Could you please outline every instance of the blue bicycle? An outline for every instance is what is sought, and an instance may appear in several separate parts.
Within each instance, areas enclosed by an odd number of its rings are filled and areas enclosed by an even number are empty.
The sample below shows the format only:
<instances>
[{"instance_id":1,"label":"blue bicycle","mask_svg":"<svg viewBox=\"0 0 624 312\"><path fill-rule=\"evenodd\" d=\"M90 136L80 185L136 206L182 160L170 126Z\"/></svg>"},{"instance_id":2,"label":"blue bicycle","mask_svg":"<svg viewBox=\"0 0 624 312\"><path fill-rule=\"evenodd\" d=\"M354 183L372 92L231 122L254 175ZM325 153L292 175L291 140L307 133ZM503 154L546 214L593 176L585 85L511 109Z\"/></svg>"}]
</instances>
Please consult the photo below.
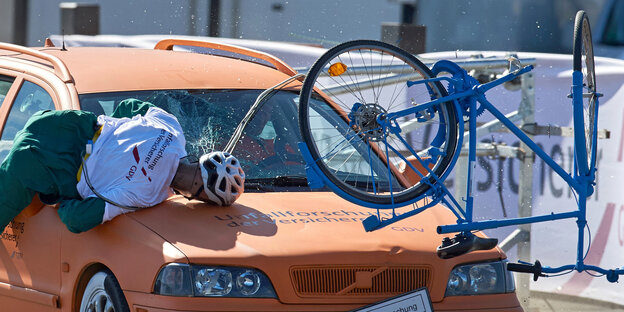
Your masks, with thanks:
<instances>
[{"instance_id":1,"label":"blue bicycle","mask_svg":"<svg viewBox=\"0 0 624 312\"><path fill-rule=\"evenodd\" d=\"M343 198L362 206L377 209L393 209L414 204L413 209L384 220L374 215L364 221L365 230L371 231L419 213L439 203L449 208L458 218L457 224L437 226L438 233L458 233L453 237L444 239L437 252L441 258L451 258L474 250L489 249L497 245L497 239L476 237L471 231L514 225L573 218L577 220L578 228L577 258L575 264L552 268L528 263L508 264L508 270L534 273L534 279L545 274L569 271L591 271L605 274L610 282L615 282L624 269L609 270L584 264L584 230L586 226L586 200L594 192L596 164L598 104L592 44L589 21L584 11L578 11L574 28L572 97L574 132L574 169L569 173L558 164L486 98L487 91L532 70L532 66L521 66L517 59L510 59L509 73L498 79L481 84L455 63L447 60L439 61L430 69L412 55L391 45L376 41L360 40L343 43L327 51L309 70L302 88L299 103L299 122L303 141L299 146L306 161L309 184L313 188L327 186ZM568 184L577 196L579 206L573 211L518 218L482 221L473 221L473 177L476 161L477 117L485 111L489 112L530 148ZM466 124L468 133L468 179L464 209L444 184L459 156Z\"/></svg>"}]
</instances>

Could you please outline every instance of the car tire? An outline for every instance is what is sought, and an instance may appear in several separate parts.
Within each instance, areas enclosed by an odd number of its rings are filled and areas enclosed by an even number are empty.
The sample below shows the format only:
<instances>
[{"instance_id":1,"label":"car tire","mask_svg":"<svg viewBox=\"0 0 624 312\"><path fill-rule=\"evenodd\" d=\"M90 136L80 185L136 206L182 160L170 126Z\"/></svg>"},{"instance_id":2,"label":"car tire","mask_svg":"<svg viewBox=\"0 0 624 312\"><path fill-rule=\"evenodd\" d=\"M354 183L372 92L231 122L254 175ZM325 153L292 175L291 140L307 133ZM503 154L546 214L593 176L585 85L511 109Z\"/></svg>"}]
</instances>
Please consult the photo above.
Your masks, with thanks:
<instances>
[{"instance_id":1,"label":"car tire","mask_svg":"<svg viewBox=\"0 0 624 312\"><path fill-rule=\"evenodd\" d=\"M118 282L112 273L107 270L103 270L92 276L87 285L83 294L79 312L130 312L128 305Z\"/></svg>"}]
</instances>

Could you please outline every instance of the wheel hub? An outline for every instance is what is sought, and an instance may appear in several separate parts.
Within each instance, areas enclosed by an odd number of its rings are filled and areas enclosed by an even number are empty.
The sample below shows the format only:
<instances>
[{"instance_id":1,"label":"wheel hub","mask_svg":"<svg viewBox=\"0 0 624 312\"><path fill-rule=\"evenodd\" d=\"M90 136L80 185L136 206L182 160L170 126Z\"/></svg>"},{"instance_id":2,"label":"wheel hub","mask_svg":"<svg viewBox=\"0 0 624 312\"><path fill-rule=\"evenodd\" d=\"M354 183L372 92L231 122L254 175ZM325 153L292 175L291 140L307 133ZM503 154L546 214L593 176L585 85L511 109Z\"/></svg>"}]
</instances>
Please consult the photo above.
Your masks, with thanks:
<instances>
[{"instance_id":1,"label":"wheel hub","mask_svg":"<svg viewBox=\"0 0 624 312\"><path fill-rule=\"evenodd\" d=\"M385 114L386 110L377 104L373 103L368 104L361 104L356 110L353 115L352 123L356 126L360 133L369 141L377 142L383 140L385 136L385 129L381 126L377 120L377 117L381 114Z\"/></svg>"}]
</instances>

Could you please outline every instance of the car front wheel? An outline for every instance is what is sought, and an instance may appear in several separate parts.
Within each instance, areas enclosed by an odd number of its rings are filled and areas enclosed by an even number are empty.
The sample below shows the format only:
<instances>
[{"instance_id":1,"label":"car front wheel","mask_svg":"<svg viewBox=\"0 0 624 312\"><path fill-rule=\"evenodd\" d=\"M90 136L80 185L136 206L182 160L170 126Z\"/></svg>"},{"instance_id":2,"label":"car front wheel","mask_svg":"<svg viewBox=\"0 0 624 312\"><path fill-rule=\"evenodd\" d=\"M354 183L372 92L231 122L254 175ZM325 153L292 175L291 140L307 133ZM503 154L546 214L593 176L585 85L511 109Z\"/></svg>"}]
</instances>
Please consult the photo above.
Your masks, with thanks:
<instances>
[{"instance_id":1,"label":"car front wheel","mask_svg":"<svg viewBox=\"0 0 624 312\"><path fill-rule=\"evenodd\" d=\"M112 273L107 270L103 270L92 276L86 287L81 301L80 312L130 312L129 307L118 282Z\"/></svg>"}]
</instances>

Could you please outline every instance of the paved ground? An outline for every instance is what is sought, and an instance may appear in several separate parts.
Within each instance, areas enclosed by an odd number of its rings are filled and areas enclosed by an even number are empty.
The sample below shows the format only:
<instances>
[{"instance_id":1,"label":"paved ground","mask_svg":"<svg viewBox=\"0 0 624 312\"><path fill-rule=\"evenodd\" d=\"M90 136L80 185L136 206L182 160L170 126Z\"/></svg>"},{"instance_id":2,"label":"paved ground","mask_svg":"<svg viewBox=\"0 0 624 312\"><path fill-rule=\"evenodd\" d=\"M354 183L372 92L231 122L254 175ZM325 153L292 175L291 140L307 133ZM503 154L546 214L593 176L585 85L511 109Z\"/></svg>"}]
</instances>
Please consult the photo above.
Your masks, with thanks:
<instances>
[{"instance_id":1,"label":"paved ground","mask_svg":"<svg viewBox=\"0 0 624 312\"><path fill-rule=\"evenodd\" d=\"M570 296L532 291L530 296L529 307L526 311L529 312L549 312L553 311L578 312L611 311L619 311L624 312L624 306L606 302Z\"/></svg>"}]
</instances>

